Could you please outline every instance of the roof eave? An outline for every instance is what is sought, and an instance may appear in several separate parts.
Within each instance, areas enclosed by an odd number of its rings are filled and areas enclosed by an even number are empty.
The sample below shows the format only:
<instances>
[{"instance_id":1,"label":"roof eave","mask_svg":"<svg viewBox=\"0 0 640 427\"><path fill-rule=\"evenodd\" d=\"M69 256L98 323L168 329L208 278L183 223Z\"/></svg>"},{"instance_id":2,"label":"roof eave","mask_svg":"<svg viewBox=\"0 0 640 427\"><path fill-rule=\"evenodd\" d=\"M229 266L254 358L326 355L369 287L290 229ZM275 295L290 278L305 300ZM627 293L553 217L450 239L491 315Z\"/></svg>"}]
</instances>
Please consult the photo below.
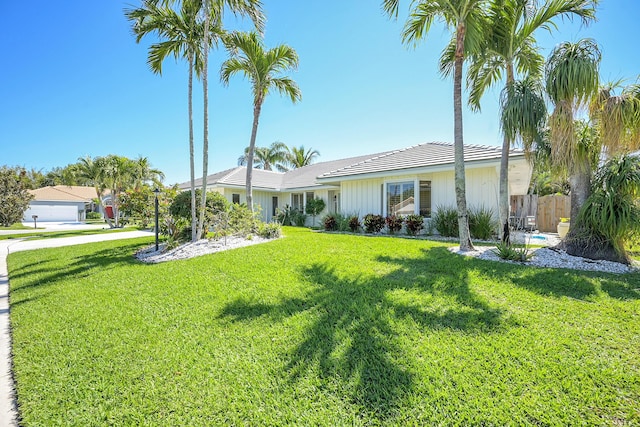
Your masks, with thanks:
<instances>
[{"instance_id":1,"label":"roof eave","mask_svg":"<svg viewBox=\"0 0 640 427\"><path fill-rule=\"evenodd\" d=\"M394 175L402 175L426 173L435 173L453 170L455 163L444 163L442 164L402 169L393 169L386 171L365 173L350 175L344 175L332 177L316 177L321 183L334 183L344 181L349 181L376 178L382 178ZM496 166L500 164L500 157L495 158L469 161L465 161L465 168L473 169L483 167L492 166ZM524 154L517 154L509 155L510 160L524 159Z\"/></svg>"}]
</instances>

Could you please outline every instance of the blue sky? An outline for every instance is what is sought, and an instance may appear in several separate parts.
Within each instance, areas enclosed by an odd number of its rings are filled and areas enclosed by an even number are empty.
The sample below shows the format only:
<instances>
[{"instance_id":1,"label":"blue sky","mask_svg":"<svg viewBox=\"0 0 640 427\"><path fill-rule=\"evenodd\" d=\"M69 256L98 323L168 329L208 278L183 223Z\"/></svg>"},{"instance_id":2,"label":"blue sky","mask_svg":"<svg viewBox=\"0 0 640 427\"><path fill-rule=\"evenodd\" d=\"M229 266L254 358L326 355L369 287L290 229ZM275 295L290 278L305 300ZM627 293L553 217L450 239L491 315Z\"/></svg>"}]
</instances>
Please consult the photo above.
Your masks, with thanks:
<instances>
[{"instance_id":1,"label":"blue sky","mask_svg":"<svg viewBox=\"0 0 640 427\"><path fill-rule=\"evenodd\" d=\"M145 61L151 39L136 43L122 10L140 2L70 0L62 2L18 2L0 1L0 38L4 41L0 71L0 164L47 170L75 162L80 156L116 154L134 158L142 154L167 175L166 184L188 180L187 64L168 58L161 77L150 72ZM256 145L264 146L278 140L292 146L312 147L320 152L322 161L400 148L428 141L453 141L452 83L438 74L437 61L449 35L442 27L435 27L416 49L402 46L400 36L403 21L389 21L381 12L379 0L263 0L267 18L265 40L268 47L284 42L298 51L301 67L291 75L300 85L304 98L295 105L273 93L264 103ZM553 36L541 31L537 39L545 57L556 43L593 36L604 51L601 72L604 80L628 79L631 84L640 73L640 3L635 0L601 0L597 22L583 29L578 23L560 22ZM252 118L250 85L240 77L232 79L228 88L221 87L217 74L227 52L219 50L212 52L210 71L210 173L234 166L249 141ZM464 112L465 143L497 145L501 142L497 115L498 89L485 94L481 113ZM196 175L202 175L202 110L201 85L196 82L194 105L197 162Z\"/></svg>"}]
</instances>

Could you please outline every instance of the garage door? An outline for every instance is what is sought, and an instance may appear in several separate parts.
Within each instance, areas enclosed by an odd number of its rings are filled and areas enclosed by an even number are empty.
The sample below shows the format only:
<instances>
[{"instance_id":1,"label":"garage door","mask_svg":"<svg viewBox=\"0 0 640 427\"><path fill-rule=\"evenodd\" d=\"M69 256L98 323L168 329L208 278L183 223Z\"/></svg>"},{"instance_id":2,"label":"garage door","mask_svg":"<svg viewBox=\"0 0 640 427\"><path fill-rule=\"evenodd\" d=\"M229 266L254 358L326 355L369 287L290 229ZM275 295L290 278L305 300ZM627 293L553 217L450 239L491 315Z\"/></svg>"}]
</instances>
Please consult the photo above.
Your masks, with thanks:
<instances>
[{"instance_id":1,"label":"garage door","mask_svg":"<svg viewBox=\"0 0 640 427\"><path fill-rule=\"evenodd\" d=\"M38 216L37 220L44 222L78 222L78 210L77 206L51 205L37 205L29 207L24 215L24 221L33 221L32 216L37 215Z\"/></svg>"}]
</instances>

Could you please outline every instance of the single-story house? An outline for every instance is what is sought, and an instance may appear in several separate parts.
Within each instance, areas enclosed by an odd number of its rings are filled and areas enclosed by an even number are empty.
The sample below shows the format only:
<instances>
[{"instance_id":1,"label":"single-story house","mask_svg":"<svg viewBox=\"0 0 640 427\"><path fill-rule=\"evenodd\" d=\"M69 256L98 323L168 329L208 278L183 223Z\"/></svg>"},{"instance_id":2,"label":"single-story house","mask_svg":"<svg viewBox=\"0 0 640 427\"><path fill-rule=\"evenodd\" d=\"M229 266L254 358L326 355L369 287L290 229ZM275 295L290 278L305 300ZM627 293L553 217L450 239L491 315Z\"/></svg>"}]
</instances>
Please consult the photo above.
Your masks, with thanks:
<instances>
[{"instance_id":1,"label":"single-story house","mask_svg":"<svg viewBox=\"0 0 640 427\"><path fill-rule=\"evenodd\" d=\"M37 221L48 222L76 222L86 220L86 212L93 210L94 204L94 199L98 198L94 187L58 185L45 187L29 191L34 197L24 214L23 221L28 222L34 222L33 215L37 216Z\"/></svg>"},{"instance_id":2,"label":"single-story house","mask_svg":"<svg viewBox=\"0 0 640 427\"><path fill-rule=\"evenodd\" d=\"M264 221L273 220L278 209L287 205L302 210L309 198L322 198L326 203L325 213L355 214L361 217L369 213L386 216L392 214L404 215L419 214L428 219L439 206L456 206L454 182L454 147L451 143L431 142L392 151L317 163L283 173L258 169L253 170L253 193L254 203L260 205ZM497 215L499 195L499 178L501 147L495 146L465 145L466 191L468 207L490 207ZM208 191L217 191L234 203L246 203L245 192L246 167L241 166L207 176ZM532 169L522 150L512 149L510 153L509 180L510 195L524 195L528 190ZM190 182L179 184L180 189L186 190L190 188ZM196 189L202 185L200 178L196 183Z\"/></svg>"}]
</instances>

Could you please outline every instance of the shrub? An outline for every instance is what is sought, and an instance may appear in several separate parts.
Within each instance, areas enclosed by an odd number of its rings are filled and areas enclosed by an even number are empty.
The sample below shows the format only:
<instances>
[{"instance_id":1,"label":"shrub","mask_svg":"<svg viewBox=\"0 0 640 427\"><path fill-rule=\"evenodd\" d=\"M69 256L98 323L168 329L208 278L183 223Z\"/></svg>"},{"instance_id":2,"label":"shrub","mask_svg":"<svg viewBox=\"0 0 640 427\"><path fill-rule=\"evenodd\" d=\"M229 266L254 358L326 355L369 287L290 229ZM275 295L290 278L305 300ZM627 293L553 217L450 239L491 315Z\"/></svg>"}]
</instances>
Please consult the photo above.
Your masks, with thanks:
<instances>
[{"instance_id":1,"label":"shrub","mask_svg":"<svg viewBox=\"0 0 640 427\"><path fill-rule=\"evenodd\" d=\"M102 219L103 217L101 213L99 212L87 212L86 215L86 219L89 220L95 220Z\"/></svg>"},{"instance_id":2,"label":"shrub","mask_svg":"<svg viewBox=\"0 0 640 427\"><path fill-rule=\"evenodd\" d=\"M418 234L424 227L424 218L420 215L413 214L405 217L405 225L407 234L414 236Z\"/></svg>"},{"instance_id":3,"label":"shrub","mask_svg":"<svg viewBox=\"0 0 640 427\"><path fill-rule=\"evenodd\" d=\"M28 192L24 169L18 168L10 168L3 165L0 169L0 226L8 227L14 224L21 222L24 214L28 208L30 202L34 196Z\"/></svg>"},{"instance_id":4,"label":"shrub","mask_svg":"<svg viewBox=\"0 0 640 427\"><path fill-rule=\"evenodd\" d=\"M329 214L324 217L324 218L323 222L325 231L337 231L339 227L338 219L335 214Z\"/></svg>"},{"instance_id":5,"label":"shrub","mask_svg":"<svg viewBox=\"0 0 640 427\"><path fill-rule=\"evenodd\" d=\"M498 223L495 219L493 210L480 205L480 208L469 208L469 227L471 236L476 239L487 240L491 239L496 233L498 227Z\"/></svg>"},{"instance_id":6,"label":"shrub","mask_svg":"<svg viewBox=\"0 0 640 427\"><path fill-rule=\"evenodd\" d=\"M403 225L404 221L404 220L402 216L390 215L385 218L385 222L390 233L390 234L394 234L399 231L400 231Z\"/></svg>"},{"instance_id":7,"label":"shrub","mask_svg":"<svg viewBox=\"0 0 640 427\"><path fill-rule=\"evenodd\" d=\"M370 214L366 214L363 220L364 225L366 233L378 233L384 228L385 224L385 219L380 215Z\"/></svg>"},{"instance_id":8,"label":"shrub","mask_svg":"<svg viewBox=\"0 0 640 427\"><path fill-rule=\"evenodd\" d=\"M455 207L447 206L438 206L432 220L434 228L444 237L459 237L458 220L458 212Z\"/></svg>"},{"instance_id":9,"label":"shrub","mask_svg":"<svg viewBox=\"0 0 640 427\"><path fill-rule=\"evenodd\" d=\"M281 235L281 225L275 221L270 223L264 223L260 224L259 231L259 236L269 239L279 238Z\"/></svg>"},{"instance_id":10,"label":"shrub","mask_svg":"<svg viewBox=\"0 0 640 427\"><path fill-rule=\"evenodd\" d=\"M236 235L247 236L257 233L260 222L259 218L260 216L260 209L254 206L254 212L251 212L248 208L246 204L233 204L228 215L228 232Z\"/></svg>"},{"instance_id":11,"label":"shrub","mask_svg":"<svg viewBox=\"0 0 640 427\"><path fill-rule=\"evenodd\" d=\"M527 246L518 248L509 244L500 242L496 245L496 249L492 251L501 259L514 261L521 262L526 262L531 258L533 254L529 254Z\"/></svg>"},{"instance_id":12,"label":"shrub","mask_svg":"<svg viewBox=\"0 0 640 427\"><path fill-rule=\"evenodd\" d=\"M308 200L306 206L306 213L311 215L313 219L313 226L315 226L315 217L321 213L325 208L326 205L324 200L320 198L314 198Z\"/></svg>"},{"instance_id":13,"label":"shrub","mask_svg":"<svg viewBox=\"0 0 640 427\"><path fill-rule=\"evenodd\" d=\"M349 217L348 222L349 230L352 232L356 232L360 229L361 225L359 218L356 214L353 216Z\"/></svg>"},{"instance_id":14,"label":"shrub","mask_svg":"<svg viewBox=\"0 0 640 427\"><path fill-rule=\"evenodd\" d=\"M203 233L207 233L210 226L213 222L215 214L228 210L229 203L224 196L216 192L207 192L205 216L203 227ZM174 199L169 208L169 213L173 216L184 218L191 222L191 190L179 193ZM199 219L199 210L201 203L201 189L196 189L196 213Z\"/></svg>"},{"instance_id":15,"label":"shrub","mask_svg":"<svg viewBox=\"0 0 640 427\"><path fill-rule=\"evenodd\" d=\"M300 227L304 227L306 223L307 214L306 216L303 212L294 209L292 213L292 221L293 225Z\"/></svg>"}]
</instances>

